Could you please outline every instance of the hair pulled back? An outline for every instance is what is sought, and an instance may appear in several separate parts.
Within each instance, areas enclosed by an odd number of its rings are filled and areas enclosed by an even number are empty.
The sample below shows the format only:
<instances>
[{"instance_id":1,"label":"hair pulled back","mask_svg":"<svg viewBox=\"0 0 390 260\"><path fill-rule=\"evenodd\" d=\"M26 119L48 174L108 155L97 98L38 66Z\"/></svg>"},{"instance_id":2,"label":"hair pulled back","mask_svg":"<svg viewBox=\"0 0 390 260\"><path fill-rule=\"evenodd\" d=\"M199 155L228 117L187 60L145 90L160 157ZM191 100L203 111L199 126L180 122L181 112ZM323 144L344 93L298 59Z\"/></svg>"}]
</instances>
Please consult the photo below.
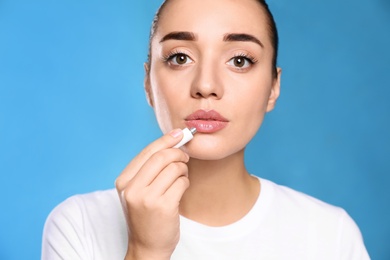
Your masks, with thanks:
<instances>
[{"instance_id":1,"label":"hair pulled back","mask_svg":"<svg viewBox=\"0 0 390 260\"><path fill-rule=\"evenodd\" d=\"M273 16L270 10L268 5L265 0L253 0L260 4L266 14L268 31L270 39L274 52L273 51L272 65L273 69L272 70L274 78L277 76L277 64L278 48L279 40L278 33L275 21ZM149 42L149 47L147 59L147 63L150 68L151 56L151 43L153 39L158 28L159 21L162 13L165 8L170 1L171 0L165 0L159 8L156 13L153 20L150 33Z\"/></svg>"}]
</instances>

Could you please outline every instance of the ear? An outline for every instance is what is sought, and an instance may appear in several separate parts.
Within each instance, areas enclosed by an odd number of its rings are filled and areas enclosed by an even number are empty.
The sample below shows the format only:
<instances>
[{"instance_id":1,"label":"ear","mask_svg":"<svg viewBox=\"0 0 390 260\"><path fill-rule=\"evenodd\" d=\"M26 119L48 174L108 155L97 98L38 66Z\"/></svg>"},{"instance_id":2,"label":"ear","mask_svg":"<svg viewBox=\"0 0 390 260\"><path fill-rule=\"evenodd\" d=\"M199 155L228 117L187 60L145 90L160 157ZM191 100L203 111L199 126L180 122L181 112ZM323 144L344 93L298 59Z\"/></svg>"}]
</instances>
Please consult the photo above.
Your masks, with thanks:
<instances>
[{"instance_id":1,"label":"ear","mask_svg":"<svg viewBox=\"0 0 390 260\"><path fill-rule=\"evenodd\" d=\"M280 94L280 89L281 75L282 71L281 68L277 68L277 74L274 80L273 81L271 90L270 95L268 100L267 109L266 111L269 112L273 110L275 106L277 100Z\"/></svg>"},{"instance_id":2,"label":"ear","mask_svg":"<svg viewBox=\"0 0 390 260\"><path fill-rule=\"evenodd\" d=\"M144 77L144 87L146 98L148 102L148 103L152 108L154 105L151 91L150 78L150 66L148 63L144 63L145 76Z\"/></svg>"}]
</instances>

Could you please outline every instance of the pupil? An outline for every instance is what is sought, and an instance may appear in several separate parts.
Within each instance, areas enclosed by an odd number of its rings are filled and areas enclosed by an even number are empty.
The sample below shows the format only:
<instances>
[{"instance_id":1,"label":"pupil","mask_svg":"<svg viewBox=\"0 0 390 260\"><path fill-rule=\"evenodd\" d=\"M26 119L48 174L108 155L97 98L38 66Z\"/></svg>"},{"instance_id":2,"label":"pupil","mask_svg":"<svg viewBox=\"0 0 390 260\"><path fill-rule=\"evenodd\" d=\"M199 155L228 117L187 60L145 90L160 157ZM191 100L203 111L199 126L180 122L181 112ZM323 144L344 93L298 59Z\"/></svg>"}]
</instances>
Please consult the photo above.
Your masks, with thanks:
<instances>
[{"instance_id":1,"label":"pupil","mask_svg":"<svg viewBox=\"0 0 390 260\"><path fill-rule=\"evenodd\" d=\"M184 55L178 55L176 58L177 63L180 64L185 64L187 59L188 58Z\"/></svg>"},{"instance_id":2,"label":"pupil","mask_svg":"<svg viewBox=\"0 0 390 260\"><path fill-rule=\"evenodd\" d=\"M235 66L240 67L242 67L244 65L243 58L238 58L240 57L236 58L235 57L235 62L234 60Z\"/></svg>"}]
</instances>

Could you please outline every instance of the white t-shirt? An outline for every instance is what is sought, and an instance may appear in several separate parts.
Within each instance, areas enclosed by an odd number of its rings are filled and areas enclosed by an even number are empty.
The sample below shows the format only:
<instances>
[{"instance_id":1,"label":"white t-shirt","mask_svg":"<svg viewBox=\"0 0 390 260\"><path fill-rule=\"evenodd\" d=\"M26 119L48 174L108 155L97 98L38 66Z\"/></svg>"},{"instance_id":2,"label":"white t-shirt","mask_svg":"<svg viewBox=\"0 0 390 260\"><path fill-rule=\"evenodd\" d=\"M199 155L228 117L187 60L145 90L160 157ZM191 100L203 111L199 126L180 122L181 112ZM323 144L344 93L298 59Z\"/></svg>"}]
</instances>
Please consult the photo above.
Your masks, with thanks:
<instances>
[{"instance_id":1,"label":"white t-shirt","mask_svg":"<svg viewBox=\"0 0 390 260\"><path fill-rule=\"evenodd\" d=\"M195 222L183 217L180 218L181 237L171 259L192 260L212 260L289 259L331 260L342 259L363 260L370 259L364 245L360 231L354 222L343 209L329 205L309 196L261 178L261 192L257 201L249 213L240 220L232 224L221 227L211 227ZM115 189L74 196L68 199L55 208L49 216L46 222L43 235L42 256L43 260L69 259L73 260L80 259L86 260L91 259L124 259L127 249L127 227L117 193Z\"/></svg>"}]
</instances>

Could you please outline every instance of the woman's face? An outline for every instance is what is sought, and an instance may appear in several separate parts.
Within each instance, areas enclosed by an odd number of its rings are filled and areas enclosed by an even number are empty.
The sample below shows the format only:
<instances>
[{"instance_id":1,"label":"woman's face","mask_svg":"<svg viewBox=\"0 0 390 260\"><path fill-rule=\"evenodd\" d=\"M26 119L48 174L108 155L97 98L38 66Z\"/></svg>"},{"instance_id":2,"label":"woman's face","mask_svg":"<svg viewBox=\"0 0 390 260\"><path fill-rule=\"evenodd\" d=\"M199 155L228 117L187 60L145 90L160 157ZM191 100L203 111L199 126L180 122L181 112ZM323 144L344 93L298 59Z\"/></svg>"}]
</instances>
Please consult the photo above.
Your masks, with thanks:
<instances>
[{"instance_id":1,"label":"woman's face","mask_svg":"<svg viewBox=\"0 0 390 260\"><path fill-rule=\"evenodd\" d=\"M243 149L259 129L265 114L272 109L279 94L279 85L280 71L275 79L272 75L272 62L273 50L267 28L267 21L262 7L254 0L171 0L161 14L157 29L151 43L151 63L145 81L145 87L150 102L154 109L160 128L165 133L175 128L196 127L198 131L193 140L184 148L191 157L206 160L214 160L224 158Z\"/></svg>"}]
</instances>

